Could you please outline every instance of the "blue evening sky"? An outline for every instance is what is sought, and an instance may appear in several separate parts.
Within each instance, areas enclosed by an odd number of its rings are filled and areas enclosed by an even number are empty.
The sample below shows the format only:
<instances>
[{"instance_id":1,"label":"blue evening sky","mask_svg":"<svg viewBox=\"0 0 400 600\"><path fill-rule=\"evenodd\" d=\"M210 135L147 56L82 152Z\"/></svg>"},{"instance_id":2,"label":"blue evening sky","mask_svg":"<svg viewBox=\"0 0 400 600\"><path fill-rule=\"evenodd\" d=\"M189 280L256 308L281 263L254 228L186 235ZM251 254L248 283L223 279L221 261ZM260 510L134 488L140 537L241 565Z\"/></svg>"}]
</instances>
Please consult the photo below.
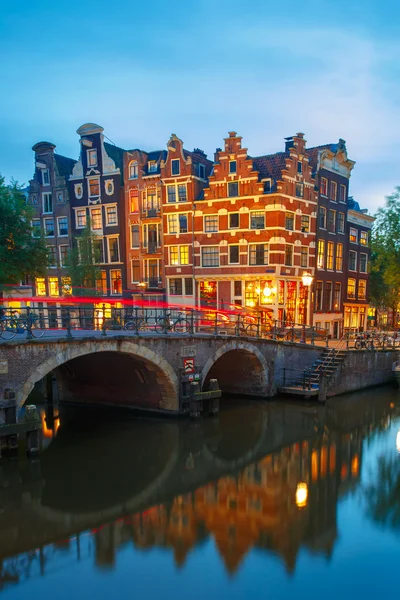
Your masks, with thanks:
<instances>
[{"instance_id":1,"label":"blue evening sky","mask_svg":"<svg viewBox=\"0 0 400 600\"><path fill-rule=\"evenodd\" d=\"M283 150L283 138L302 130L310 146L346 139L350 158L357 162L351 181L351 192L361 204L373 212L400 181L397 153L400 134L400 2L396 0L286 0L281 2L262 0L151 1L53 0L22 0L1 3L0 22L1 91L0 96L0 173L26 184L33 173L32 145L41 139L54 142L59 153L76 158L79 150L76 128L88 120L102 125L111 141L125 148L157 149L164 147L172 131L183 139L187 148L200 147L211 156L230 130L238 131L251 156Z\"/></svg>"}]
</instances>

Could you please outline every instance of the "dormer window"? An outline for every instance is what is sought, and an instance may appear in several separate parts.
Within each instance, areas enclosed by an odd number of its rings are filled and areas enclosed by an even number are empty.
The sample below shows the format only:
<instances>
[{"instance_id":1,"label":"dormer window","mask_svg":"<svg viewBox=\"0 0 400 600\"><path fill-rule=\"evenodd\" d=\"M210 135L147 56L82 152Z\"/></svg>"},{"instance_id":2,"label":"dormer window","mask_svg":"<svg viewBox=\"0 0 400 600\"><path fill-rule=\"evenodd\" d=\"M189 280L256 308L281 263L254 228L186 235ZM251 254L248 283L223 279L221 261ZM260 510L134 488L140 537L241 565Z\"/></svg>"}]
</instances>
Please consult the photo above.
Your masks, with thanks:
<instances>
[{"instance_id":1,"label":"dormer window","mask_svg":"<svg viewBox=\"0 0 400 600\"><path fill-rule=\"evenodd\" d=\"M88 167L96 167L97 165L97 150L95 149L89 149L91 150L87 150L87 161Z\"/></svg>"},{"instance_id":2,"label":"dormer window","mask_svg":"<svg viewBox=\"0 0 400 600\"><path fill-rule=\"evenodd\" d=\"M264 182L264 193L269 193L271 190L271 179L269 179Z\"/></svg>"},{"instance_id":3,"label":"dormer window","mask_svg":"<svg viewBox=\"0 0 400 600\"><path fill-rule=\"evenodd\" d=\"M236 174L237 168L237 162L236 160L233 160L229 161L229 173L232 174Z\"/></svg>"},{"instance_id":4,"label":"dormer window","mask_svg":"<svg viewBox=\"0 0 400 600\"><path fill-rule=\"evenodd\" d=\"M42 171L42 184L45 186L50 185L50 180L49 169L45 169L43 170Z\"/></svg>"},{"instance_id":5,"label":"dormer window","mask_svg":"<svg viewBox=\"0 0 400 600\"><path fill-rule=\"evenodd\" d=\"M303 171L302 166L302 162L300 161L298 161L297 166L297 172L298 174L302 174Z\"/></svg>"},{"instance_id":6,"label":"dormer window","mask_svg":"<svg viewBox=\"0 0 400 600\"><path fill-rule=\"evenodd\" d=\"M207 178L206 177L206 172L205 165L199 163L198 166L198 176L203 179Z\"/></svg>"},{"instance_id":7,"label":"dormer window","mask_svg":"<svg viewBox=\"0 0 400 600\"><path fill-rule=\"evenodd\" d=\"M89 196L92 197L96 197L100 196L100 187L99 178L93 178L88 180L89 192Z\"/></svg>"},{"instance_id":8,"label":"dormer window","mask_svg":"<svg viewBox=\"0 0 400 600\"><path fill-rule=\"evenodd\" d=\"M180 175L180 159L175 159L171 161L171 174L175 176Z\"/></svg>"},{"instance_id":9,"label":"dormer window","mask_svg":"<svg viewBox=\"0 0 400 600\"><path fill-rule=\"evenodd\" d=\"M156 161L149 161L148 164L148 171L149 173L153 173L157 171L157 165Z\"/></svg>"},{"instance_id":10,"label":"dormer window","mask_svg":"<svg viewBox=\"0 0 400 600\"><path fill-rule=\"evenodd\" d=\"M135 161L131 161L129 165L129 179L134 179L138 178L138 163ZM149 165L149 172L150 170L150 163Z\"/></svg>"}]
</instances>

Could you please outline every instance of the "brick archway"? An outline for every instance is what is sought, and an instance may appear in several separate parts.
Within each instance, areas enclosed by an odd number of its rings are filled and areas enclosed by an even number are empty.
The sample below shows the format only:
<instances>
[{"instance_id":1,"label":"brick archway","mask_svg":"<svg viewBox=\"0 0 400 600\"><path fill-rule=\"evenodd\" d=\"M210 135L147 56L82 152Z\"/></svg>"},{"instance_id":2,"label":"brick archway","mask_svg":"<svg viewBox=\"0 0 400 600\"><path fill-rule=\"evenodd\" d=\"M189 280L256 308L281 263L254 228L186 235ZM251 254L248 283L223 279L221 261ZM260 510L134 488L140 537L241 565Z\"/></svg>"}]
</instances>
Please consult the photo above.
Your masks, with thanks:
<instances>
[{"instance_id":1,"label":"brick archway","mask_svg":"<svg viewBox=\"0 0 400 600\"><path fill-rule=\"evenodd\" d=\"M269 396L269 368L267 360L257 347L253 344L245 341L232 340L218 349L215 353L206 363L202 372L202 378L203 384L206 389L209 379L215 377L218 381L223 392L259 397Z\"/></svg>"},{"instance_id":2,"label":"brick archway","mask_svg":"<svg viewBox=\"0 0 400 600\"><path fill-rule=\"evenodd\" d=\"M179 409L178 386L178 379L172 367L167 360L145 346L129 341L110 340L101 344L89 342L72 345L52 356L31 371L27 373L26 382L16 392L18 407L22 407L36 383L50 372L75 359L98 353L110 352L120 353L137 359L144 363L147 369L154 374L160 391L161 399L159 410L176 413Z\"/></svg>"}]
</instances>

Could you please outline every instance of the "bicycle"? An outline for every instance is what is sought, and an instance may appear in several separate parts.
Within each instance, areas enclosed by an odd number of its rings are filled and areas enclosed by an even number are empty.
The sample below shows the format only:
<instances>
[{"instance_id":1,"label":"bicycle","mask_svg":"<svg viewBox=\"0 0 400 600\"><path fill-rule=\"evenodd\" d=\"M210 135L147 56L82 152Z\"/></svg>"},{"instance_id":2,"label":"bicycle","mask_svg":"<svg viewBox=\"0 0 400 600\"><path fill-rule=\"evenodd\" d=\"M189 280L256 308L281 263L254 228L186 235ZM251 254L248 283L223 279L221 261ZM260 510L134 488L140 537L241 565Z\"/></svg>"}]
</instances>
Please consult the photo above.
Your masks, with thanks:
<instances>
[{"instance_id":1,"label":"bicycle","mask_svg":"<svg viewBox=\"0 0 400 600\"><path fill-rule=\"evenodd\" d=\"M162 316L161 316L156 319L155 330L158 334L172 332L179 333L189 333L191 328L190 324L188 320L181 316L174 320L171 317L171 313L168 313Z\"/></svg>"},{"instance_id":2,"label":"bicycle","mask_svg":"<svg viewBox=\"0 0 400 600\"><path fill-rule=\"evenodd\" d=\"M2 339L9 340L13 339L17 334L21 335L28 331L28 324L30 321L30 330L34 338L41 338L44 334L44 330L38 327L39 318L38 315L30 315L25 318L18 318L11 316L4 316L0 318L0 336Z\"/></svg>"},{"instance_id":3,"label":"bicycle","mask_svg":"<svg viewBox=\"0 0 400 600\"><path fill-rule=\"evenodd\" d=\"M124 330L133 331L145 331L148 329L148 325L146 320L144 317L136 316L138 317L134 317L126 322L124 326Z\"/></svg>"}]
</instances>

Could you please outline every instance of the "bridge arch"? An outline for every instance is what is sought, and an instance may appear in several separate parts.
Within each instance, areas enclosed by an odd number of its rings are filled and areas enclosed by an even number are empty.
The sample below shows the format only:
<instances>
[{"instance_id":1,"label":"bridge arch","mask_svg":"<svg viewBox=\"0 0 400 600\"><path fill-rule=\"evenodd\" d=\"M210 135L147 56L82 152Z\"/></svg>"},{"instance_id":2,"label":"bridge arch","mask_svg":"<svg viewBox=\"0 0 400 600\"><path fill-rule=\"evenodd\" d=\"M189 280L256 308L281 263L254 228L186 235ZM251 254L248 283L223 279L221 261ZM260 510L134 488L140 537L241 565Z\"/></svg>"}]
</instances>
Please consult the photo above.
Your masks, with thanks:
<instances>
[{"instance_id":1,"label":"bridge arch","mask_svg":"<svg viewBox=\"0 0 400 600\"><path fill-rule=\"evenodd\" d=\"M106 340L99 342L81 342L64 347L27 373L25 383L15 392L20 409L26 401L35 384L52 371L61 374L60 380L66 379L62 372L63 367L73 365L72 361L100 353L99 359L106 353L120 354L132 358L132 364L127 365L130 374L134 381L134 373L140 378L140 371L136 367L142 365L150 376L157 388L159 399L158 405L151 406L141 405L134 402L130 403L124 403L124 405L139 408L176 412L179 410L178 387L178 380L176 374L168 361L145 345L125 340Z\"/></svg>"},{"instance_id":2,"label":"bridge arch","mask_svg":"<svg viewBox=\"0 0 400 600\"><path fill-rule=\"evenodd\" d=\"M255 345L245 341L231 340L216 351L213 356L209 358L204 367L202 373L202 381L206 390L209 380L213 378L217 379L221 390L226 393L258 397L263 397L271 395L269 392L269 366L265 357Z\"/></svg>"}]
</instances>

